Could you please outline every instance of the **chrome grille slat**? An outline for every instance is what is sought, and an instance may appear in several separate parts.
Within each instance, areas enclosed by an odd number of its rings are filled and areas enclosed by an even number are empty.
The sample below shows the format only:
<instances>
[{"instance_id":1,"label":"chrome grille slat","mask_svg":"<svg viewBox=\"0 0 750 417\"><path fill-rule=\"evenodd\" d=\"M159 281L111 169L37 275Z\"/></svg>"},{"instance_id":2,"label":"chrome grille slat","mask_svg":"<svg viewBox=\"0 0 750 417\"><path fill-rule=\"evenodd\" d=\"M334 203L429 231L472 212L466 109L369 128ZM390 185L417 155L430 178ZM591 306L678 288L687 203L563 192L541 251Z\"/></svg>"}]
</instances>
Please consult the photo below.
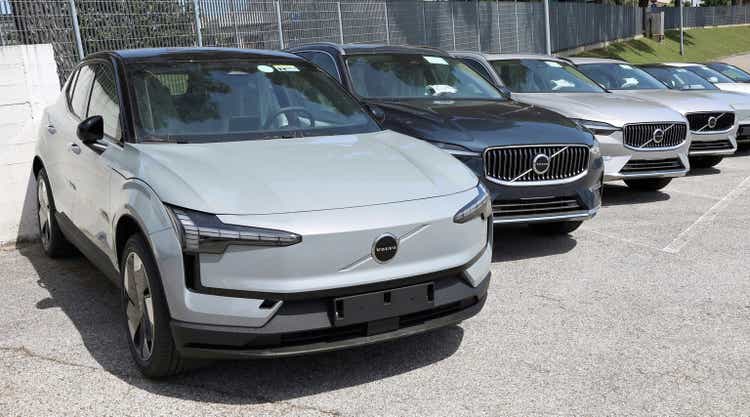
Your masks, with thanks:
<instances>
[{"instance_id":1,"label":"chrome grille slat","mask_svg":"<svg viewBox=\"0 0 750 417\"><path fill-rule=\"evenodd\" d=\"M713 112L709 113L691 113L686 115L689 125L691 131L699 133L719 132L731 129L734 125L735 117L734 113L728 112ZM717 125L713 128L708 127L708 120L712 117L717 118Z\"/></svg>"},{"instance_id":2,"label":"chrome grille slat","mask_svg":"<svg viewBox=\"0 0 750 417\"><path fill-rule=\"evenodd\" d=\"M584 145L539 145L533 146L491 148L486 150L484 155L485 175L490 180L511 185L515 184L520 185L524 183L542 183L559 181L577 177L587 172L589 161L589 148ZM534 158L541 153L551 157L549 169L545 174L537 174L532 168Z\"/></svg>"},{"instance_id":3,"label":"chrome grille slat","mask_svg":"<svg viewBox=\"0 0 750 417\"><path fill-rule=\"evenodd\" d=\"M655 123L650 123L628 124L623 127L623 143L628 147L639 150L649 150L678 147L685 142L687 135L687 127L684 123L660 122ZM659 144L652 140L654 131L658 129L664 130L664 138Z\"/></svg>"}]
</instances>

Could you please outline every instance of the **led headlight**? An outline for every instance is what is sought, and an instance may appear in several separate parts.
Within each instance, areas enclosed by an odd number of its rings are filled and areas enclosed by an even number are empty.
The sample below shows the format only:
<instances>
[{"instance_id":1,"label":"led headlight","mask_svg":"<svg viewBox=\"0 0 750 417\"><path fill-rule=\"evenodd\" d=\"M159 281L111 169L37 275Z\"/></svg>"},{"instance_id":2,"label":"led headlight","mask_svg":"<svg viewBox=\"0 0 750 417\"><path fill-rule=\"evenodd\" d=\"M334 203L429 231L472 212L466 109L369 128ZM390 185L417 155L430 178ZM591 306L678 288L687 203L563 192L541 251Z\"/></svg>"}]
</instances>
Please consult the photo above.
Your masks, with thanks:
<instances>
[{"instance_id":1,"label":"led headlight","mask_svg":"<svg viewBox=\"0 0 750 417\"><path fill-rule=\"evenodd\" d=\"M229 245L259 246L289 246L302 242L302 237L297 234L280 230L235 225L225 224L215 215L179 208L167 206L167 210L180 239L184 251L195 253L212 253L219 254L224 252Z\"/></svg>"},{"instance_id":2,"label":"led headlight","mask_svg":"<svg viewBox=\"0 0 750 417\"><path fill-rule=\"evenodd\" d=\"M455 214L454 219L454 223L465 223L477 217L481 217L482 219L486 219L492 215L492 208L489 193L483 184L480 183L477 188L479 194Z\"/></svg>"},{"instance_id":3,"label":"led headlight","mask_svg":"<svg viewBox=\"0 0 750 417\"><path fill-rule=\"evenodd\" d=\"M609 135L620 130L621 129L614 126L604 122L593 121L589 120L579 119L571 119L581 126L587 129L596 135Z\"/></svg>"},{"instance_id":4,"label":"led headlight","mask_svg":"<svg viewBox=\"0 0 750 417\"><path fill-rule=\"evenodd\" d=\"M481 154L478 152L471 151L468 149L458 145L451 144L439 142L430 142L435 146L455 156L472 157L479 157Z\"/></svg>"}]
</instances>

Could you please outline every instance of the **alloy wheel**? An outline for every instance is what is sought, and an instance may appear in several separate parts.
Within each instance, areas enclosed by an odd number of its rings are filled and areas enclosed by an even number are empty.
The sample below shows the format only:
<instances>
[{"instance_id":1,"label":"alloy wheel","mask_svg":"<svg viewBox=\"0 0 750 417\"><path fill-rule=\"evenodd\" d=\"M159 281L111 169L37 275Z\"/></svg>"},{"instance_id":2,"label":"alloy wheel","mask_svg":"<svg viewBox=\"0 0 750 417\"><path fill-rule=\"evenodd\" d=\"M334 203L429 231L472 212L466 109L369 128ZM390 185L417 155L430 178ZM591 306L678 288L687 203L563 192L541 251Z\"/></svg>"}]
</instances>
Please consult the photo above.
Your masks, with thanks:
<instances>
[{"instance_id":1,"label":"alloy wheel","mask_svg":"<svg viewBox=\"0 0 750 417\"><path fill-rule=\"evenodd\" d=\"M45 248L48 248L51 238L51 211L46 185L44 178L40 178L38 182L37 196L38 198L38 210L39 230L42 243Z\"/></svg>"},{"instance_id":2,"label":"alloy wheel","mask_svg":"<svg viewBox=\"0 0 750 417\"><path fill-rule=\"evenodd\" d=\"M155 329L154 320L153 299L145 266L137 253L131 252L127 257L125 265L124 288L127 303L126 310L130 339L136 353L142 361L147 361L152 356Z\"/></svg>"}]
</instances>

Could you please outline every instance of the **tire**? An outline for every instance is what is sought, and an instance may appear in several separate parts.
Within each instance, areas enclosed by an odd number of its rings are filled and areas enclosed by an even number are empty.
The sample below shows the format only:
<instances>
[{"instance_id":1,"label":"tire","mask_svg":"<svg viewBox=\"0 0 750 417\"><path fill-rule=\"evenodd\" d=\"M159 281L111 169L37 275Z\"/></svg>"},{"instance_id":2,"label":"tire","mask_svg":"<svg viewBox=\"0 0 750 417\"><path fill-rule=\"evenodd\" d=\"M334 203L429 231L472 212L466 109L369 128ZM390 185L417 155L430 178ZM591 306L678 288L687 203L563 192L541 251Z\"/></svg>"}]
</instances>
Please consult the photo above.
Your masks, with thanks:
<instances>
[{"instance_id":1,"label":"tire","mask_svg":"<svg viewBox=\"0 0 750 417\"><path fill-rule=\"evenodd\" d=\"M136 365L141 373L148 378L163 378L181 373L185 368L185 363L176 349L170 327L170 317L158 269L151 251L140 234L135 234L129 238L124 247L121 259L121 294L123 321L131 354Z\"/></svg>"},{"instance_id":2,"label":"tire","mask_svg":"<svg viewBox=\"0 0 750 417\"><path fill-rule=\"evenodd\" d=\"M623 180L629 187L637 190L646 191L658 191L666 187L672 180L672 178L650 178L646 179L637 179Z\"/></svg>"},{"instance_id":3,"label":"tire","mask_svg":"<svg viewBox=\"0 0 750 417\"><path fill-rule=\"evenodd\" d=\"M571 233L578 229L582 225L583 221L566 221L562 222L540 223L533 223L528 226L534 231L541 234L554 235L566 235Z\"/></svg>"},{"instance_id":4,"label":"tire","mask_svg":"<svg viewBox=\"0 0 750 417\"><path fill-rule=\"evenodd\" d=\"M696 168L701 169L710 168L715 166L719 164L723 160L723 156L702 156L700 157L694 157L690 158L691 168Z\"/></svg>"},{"instance_id":5,"label":"tire","mask_svg":"<svg viewBox=\"0 0 750 417\"><path fill-rule=\"evenodd\" d=\"M42 168L37 175L37 220L42 246L45 253L52 258L57 258L67 256L74 253L73 246L65 237L60 229L55 215L56 213L54 201L50 185L45 169Z\"/></svg>"}]
</instances>

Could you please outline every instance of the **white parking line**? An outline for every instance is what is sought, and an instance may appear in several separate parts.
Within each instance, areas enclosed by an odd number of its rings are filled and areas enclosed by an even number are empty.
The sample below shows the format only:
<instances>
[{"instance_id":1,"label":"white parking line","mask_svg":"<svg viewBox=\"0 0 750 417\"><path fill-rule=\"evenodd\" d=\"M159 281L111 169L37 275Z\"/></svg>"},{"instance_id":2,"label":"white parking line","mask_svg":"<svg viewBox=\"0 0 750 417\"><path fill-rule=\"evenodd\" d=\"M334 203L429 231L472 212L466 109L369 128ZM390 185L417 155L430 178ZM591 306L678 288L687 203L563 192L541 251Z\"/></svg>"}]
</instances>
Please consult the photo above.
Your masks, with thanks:
<instances>
[{"instance_id":1,"label":"white parking line","mask_svg":"<svg viewBox=\"0 0 750 417\"><path fill-rule=\"evenodd\" d=\"M718 214L747 189L750 188L750 177L747 177L736 187L715 204L692 224L681 233L669 244L663 250L669 253L678 253L692 238L695 234L699 232L699 227L704 224L712 222Z\"/></svg>"}]
</instances>

